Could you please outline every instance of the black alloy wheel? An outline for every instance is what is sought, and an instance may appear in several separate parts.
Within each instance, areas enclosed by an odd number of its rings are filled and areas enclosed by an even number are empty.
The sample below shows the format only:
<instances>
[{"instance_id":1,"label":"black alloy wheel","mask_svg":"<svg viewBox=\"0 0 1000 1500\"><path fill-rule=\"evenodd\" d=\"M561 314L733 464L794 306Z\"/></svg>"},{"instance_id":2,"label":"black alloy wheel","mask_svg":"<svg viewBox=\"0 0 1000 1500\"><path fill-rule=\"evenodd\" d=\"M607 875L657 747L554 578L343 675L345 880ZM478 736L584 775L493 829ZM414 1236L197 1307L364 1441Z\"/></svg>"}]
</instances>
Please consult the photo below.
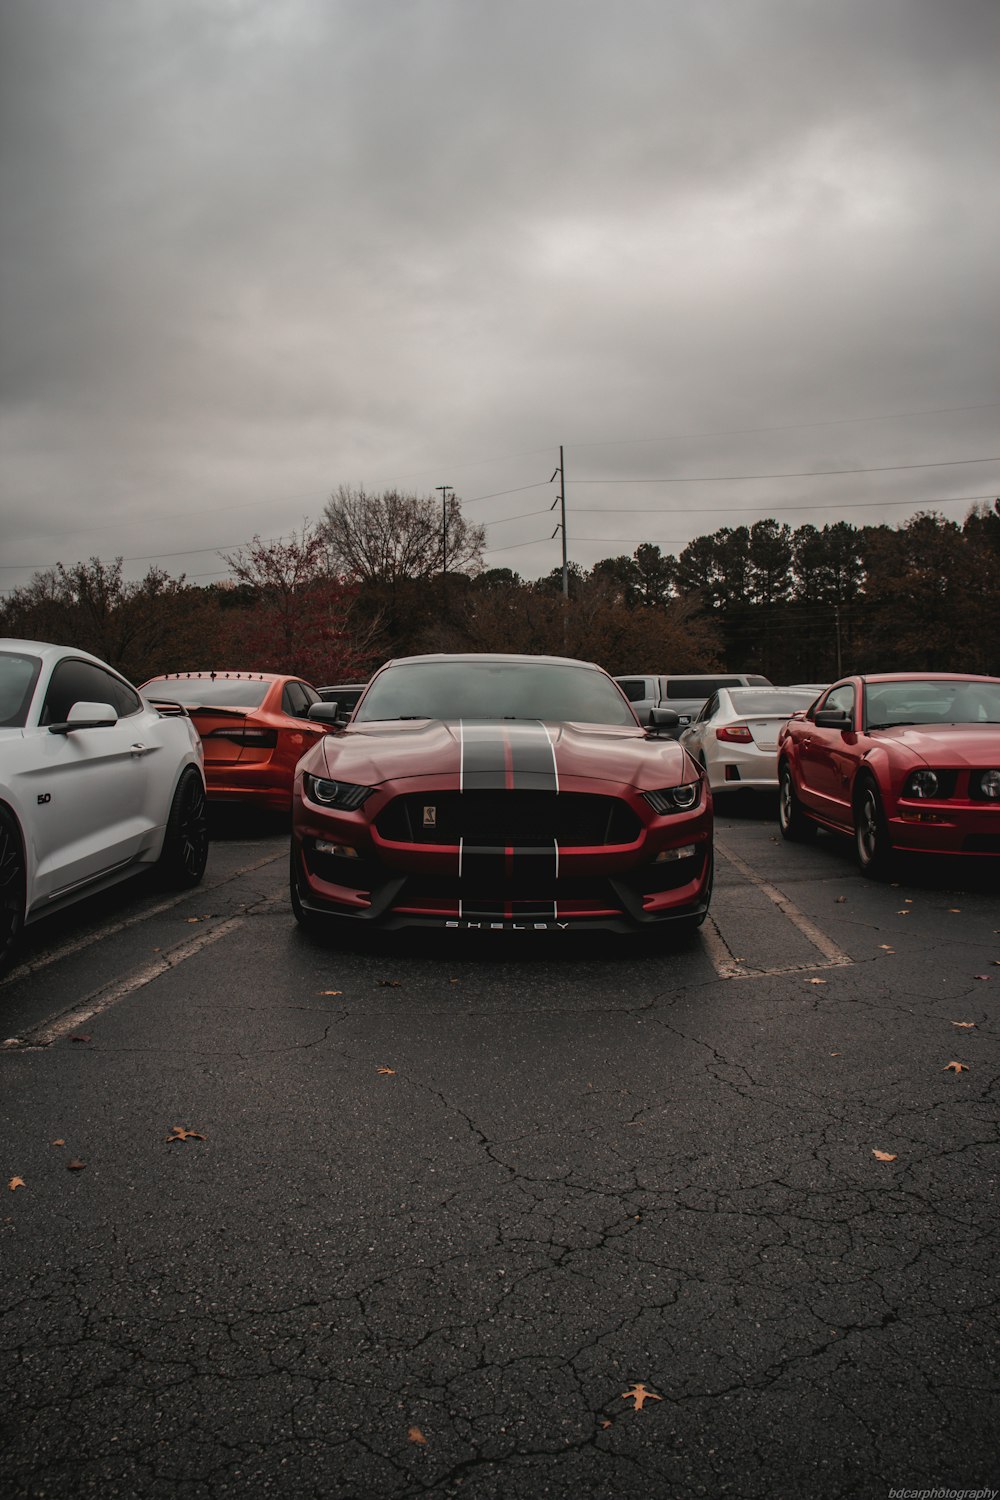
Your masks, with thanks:
<instances>
[{"instance_id":1,"label":"black alloy wheel","mask_svg":"<svg viewBox=\"0 0 1000 1500\"><path fill-rule=\"evenodd\" d=\"M208 860L209 842L207 803L201 777L193 768L188 768L182 775L175 792L167 822L163 846L157 867L164 883L177 888L192 887L201 881Z\"/></svg>"}]
</instances>

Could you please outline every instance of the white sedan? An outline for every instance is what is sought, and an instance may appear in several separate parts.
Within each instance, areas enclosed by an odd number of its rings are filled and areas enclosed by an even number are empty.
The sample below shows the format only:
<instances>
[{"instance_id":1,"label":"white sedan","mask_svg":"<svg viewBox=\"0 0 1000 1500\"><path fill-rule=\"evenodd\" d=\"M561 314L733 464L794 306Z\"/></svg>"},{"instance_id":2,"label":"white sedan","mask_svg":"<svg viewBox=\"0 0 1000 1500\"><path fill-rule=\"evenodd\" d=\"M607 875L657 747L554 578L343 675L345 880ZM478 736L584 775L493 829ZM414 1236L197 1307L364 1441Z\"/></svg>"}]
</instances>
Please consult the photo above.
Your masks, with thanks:
<instances>
[{"instance_id":1,"label":"white sedan","mask_svg":"<svg viewBox=\"0 0 1000 1500\"><path fill-rule=\"evenodd\" d=\"M808 709L817 696L813 689L740 687L718 690L704 705L694 721L680 736L680 742L707 771L713 795L745 788L775 790L777 786L776 752L779 730L789 718Z\"/></svg>"},{"instance_id":2,"label":"white sedan","mask_svg":"<svg viewBox=\"0 0 1000 1500\"><path fill-rule=\"evenodd\" d=\"M201 738L182 708L147 703L125 679L93 655L72 648L25 640L0 639L0 971L7 966L25 924L155 864L166 882L179 888L199 883L209 851Z\"/></svg>"}]
</instances>

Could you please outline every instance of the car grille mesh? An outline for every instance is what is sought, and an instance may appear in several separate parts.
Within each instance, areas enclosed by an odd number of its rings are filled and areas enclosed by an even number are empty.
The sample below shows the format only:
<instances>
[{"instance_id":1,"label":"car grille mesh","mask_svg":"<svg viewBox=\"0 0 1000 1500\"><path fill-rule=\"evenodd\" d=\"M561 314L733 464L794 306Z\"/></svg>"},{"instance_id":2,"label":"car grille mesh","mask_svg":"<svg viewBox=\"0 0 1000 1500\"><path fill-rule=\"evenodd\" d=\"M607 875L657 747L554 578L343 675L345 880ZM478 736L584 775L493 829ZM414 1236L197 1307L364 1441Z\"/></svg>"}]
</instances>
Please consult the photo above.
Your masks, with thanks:
<instances>
[{"instance_id":1,"label":"car grille mesh","mask_svg":"<svg viewBox=\"0 0 1000 1500\"><path fill-rule=\"evenodd\" d=\"M556 843L563 848L632 844L639 836L642 824L634 811L621 799L589 794L499 790L416 794L396 797L379 815L376 825L379 835L387 841L432 845L457 845L460 841L483 847L544 848Z\"/></svg>"}]
</instances>

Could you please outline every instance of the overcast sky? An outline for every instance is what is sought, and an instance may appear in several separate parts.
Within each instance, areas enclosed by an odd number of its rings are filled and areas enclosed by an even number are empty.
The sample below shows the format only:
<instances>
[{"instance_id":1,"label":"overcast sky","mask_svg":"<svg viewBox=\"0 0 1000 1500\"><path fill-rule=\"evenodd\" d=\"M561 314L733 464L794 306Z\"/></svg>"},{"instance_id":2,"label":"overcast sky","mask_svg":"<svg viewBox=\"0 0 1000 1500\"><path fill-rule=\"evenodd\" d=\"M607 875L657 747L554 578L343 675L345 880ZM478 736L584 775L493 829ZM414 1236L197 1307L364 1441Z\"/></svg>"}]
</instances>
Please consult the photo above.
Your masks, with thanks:
<instances>
[{"instance_id":1,"label":"overcast sky","mask_svg":"<svg viewBox=\"0 0 1000 1500\"><path fill-rule=\"evenodd\" d=\"M792 523L903 521L922 507L962 520L974 499L1000 494L1000 193L1000 5L991 0L0 0L1 588L9 589L58 560L124 555L130 577L154 564L202 583L228 572L216 551L315 522L338 484L433 492L448 483L488 534L487 564L538 577L561 562L551 477L565 445L569 556L585 567L649 539L676 553L695 535L769 515Z\"/></svg>"}]
</instances>

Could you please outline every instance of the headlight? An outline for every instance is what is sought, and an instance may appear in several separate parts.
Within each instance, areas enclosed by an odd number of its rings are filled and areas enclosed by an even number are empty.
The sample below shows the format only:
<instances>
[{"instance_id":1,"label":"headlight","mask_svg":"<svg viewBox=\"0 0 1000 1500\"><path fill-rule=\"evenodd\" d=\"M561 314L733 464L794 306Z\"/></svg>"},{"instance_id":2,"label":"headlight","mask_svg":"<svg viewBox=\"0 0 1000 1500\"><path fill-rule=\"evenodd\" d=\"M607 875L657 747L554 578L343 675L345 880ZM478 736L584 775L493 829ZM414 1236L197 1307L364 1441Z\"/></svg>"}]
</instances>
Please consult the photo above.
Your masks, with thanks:
<instances>
[{"instance_id":1,"label":"headlight","mask_svg":"<svg viewBox=\"0 0 1000 1500\"><path fill-rule=\"evenodd\" d=\"M695 806L700 796L700 782L696 781L671 787L644 793L646 799L658 814L667 814L681 810L688 810Z\"/></svg>"},{"instance_id":2,"label":"headlight","mask_svg":"<svg viewBox=\"0 0 1000 1500\"><path fill-rule=\"evenodd\" d=\"M303 785L305 794L308 799L324 807L336 808L340 810L357 810L371 793L373 789L367 786L313 776L308 773L303 773Z\"/></svg>"},{"instance_id":3,"label":"headlight","mask_svg":"<svg viewBox=\"0 0 1000 1500\"><path fill-rule=\"evenodd\" d=\"M990 769L982 773L980 783L983 796L987 799L996 801L1000 800L1000 769Z\"/></svg>"},{"instance_id":4,"label":"headlight","mask_svg":"<svg viewBox=\"0 0 1000 1500\"><path fill-rule=\"evenodd\" d=\"M926 768L912 772L903 788L903 795L917 799L930 798L937 794L939 786L938 776L933 770Z\"/></svg>"}]
</instances>

